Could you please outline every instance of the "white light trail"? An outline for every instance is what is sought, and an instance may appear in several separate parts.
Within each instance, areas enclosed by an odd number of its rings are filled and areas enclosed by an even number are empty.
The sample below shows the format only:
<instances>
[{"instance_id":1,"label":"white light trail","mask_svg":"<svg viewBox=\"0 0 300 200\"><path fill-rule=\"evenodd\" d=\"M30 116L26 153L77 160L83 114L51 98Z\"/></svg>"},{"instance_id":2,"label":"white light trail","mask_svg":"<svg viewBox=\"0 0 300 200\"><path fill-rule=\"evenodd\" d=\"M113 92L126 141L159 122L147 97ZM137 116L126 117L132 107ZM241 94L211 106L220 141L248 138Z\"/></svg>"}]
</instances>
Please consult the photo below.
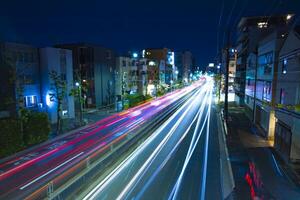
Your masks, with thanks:
<instances>
[{"instance_id":1,"label":"white light trail","mask_svg":"<svg viewBox=\"0 0 300 200\"><path fill-rule=\"evenodd\" d=\"M210 112L212 96L212 86L209 82L206 89L208 89L209 98L205 98L203 104L205 105L208 101L209 103L209 105L208 110L206 116L199 133L198 132L197 134L199 125L200 125L201 117L199 117L197 123L196 128L193 134L193 137L191 141L183 167L181 172L170 195L169 198L170 199L176 199L179 191L179 188L181 184L183 177L184 174L188 164L196 147L204 129L206 121L208 121L208 117L210 117ZM198 136L195 142L195 139L196 135ZM209 123L208 122L207 127L209 127Z\"/></svg>"},{"instance_id":2,"label":"white light trail","mask_svg":"<svg viewBox=\"0 0 300 200\"><path fill-rule=\"evenodd\" d=\"M129 190L137 180L138 179L142 177L142 173L145 171L147 167L149 167L154 160L172 135L183 120L184 118L190 110L193 105L194 105L196 101L192 98L193 101L189 105L188 107L176 122L175 124L166 136L160 143L153 152L144 163L140 168L137 173L133 176L129 182L117 198L117 200L119 200L124 199L124 198L128 193ZM196 98L198 96L197 94Z\"/></svg>"},{"instance_id":3,"label":"white light trail","mask_svg":"<svg viewBox=\"0 0 300 200\"><path fill-rule=\"evenodd\" d=\"M166 158L154 173L144 186L142 190L140 191L138 195L136 195L136 199L140 199L141 196L144 192L148 186L157 175L158 173L164 166L167 162L178 147L186 136L190 130L195 121L197 120L200 114L200 112L202 116L203 109L204 111L205 106L202 105L206 105L205 100L201 105L195 116L189 126L181 137L176 144L172 150L168 155ZM200 117L201 119L201 115Z\"/></svg>"},{"instance_id":4,"label":"white light trail","mask_svg":"<svg viewBox=\"0 0 300 200\"><path fill-rule=\"evenodd\" d=\"M91 191L83 198L85 200L90 199L94 199L116 176L127 166L148 146L160 133L166 126L170 124L175 117L186 107L189 105L190 106L192 105L191 102L194 98L190 98L187 102L185 102L183 106L182 106L156 131L146 140L132 153L122 162L108 175ZM199 91L192 96L194 97L198 95Z\"/></svg>"},{"instance_id":5,"label":"white light trail","mask_svg":"<svg viewBox=\"0 0 300 200\"><path fill-rule=\"evenodd\" d=\"M204 173L202 177L201 192L201 200L205 200L206 185L207 169L208 152L209 135L210 131L209 132L210 122L210 113L211 109L212 95L212 88L211 86L210 94L209 109L208 113L207 130L205 144L205 148L204 165L204 169L203 171Z\"/></svg>"}]
</instances>

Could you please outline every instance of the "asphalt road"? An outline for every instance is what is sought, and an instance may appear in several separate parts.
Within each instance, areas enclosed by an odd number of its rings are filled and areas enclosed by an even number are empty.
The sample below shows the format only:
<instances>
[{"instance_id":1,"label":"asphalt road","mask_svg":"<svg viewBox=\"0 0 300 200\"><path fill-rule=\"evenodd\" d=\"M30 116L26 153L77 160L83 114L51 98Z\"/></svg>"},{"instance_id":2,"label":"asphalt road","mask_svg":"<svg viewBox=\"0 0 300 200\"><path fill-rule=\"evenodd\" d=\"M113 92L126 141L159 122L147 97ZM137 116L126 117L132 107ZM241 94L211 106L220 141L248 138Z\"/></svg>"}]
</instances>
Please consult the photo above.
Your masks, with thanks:
<instances>
[{"instance_id":1,"label":"asphalt road","mask_svg":"<svg viewBox=\"0 0 300 200\"><path fill-rule=\"evenodd\" d=\"M218 127L216 121L216 113L212 104L212 82L208 82L202 87L175 113L157 130L131 154L123 160L120 164L86 195L84 199L158 199L221 199L221 190L219 160Z\"/></svg>"},{"instance_id":2,"label":"asphalt road","mask_svg":"<svg viewBox=\"0 0 300 200\"><path fill-rule=\"evenodd\" d=\"M39 193L43 193L47 192L47 185L51 180L54 184L66 181L72 172L76 171L76 167L85 159L101 154L104 150L109 148L114 143L126 138L127 134L131 133L133 130L138 129L144 124L160 113L166 108L173 105L182 98L194 92L195 88L199 88L206 81L203 79L191 86L175 91L153 101L145 103L139 106L111 116L95 123L83 129L50 142L33 149L17 155L7 160L0 162L0 199L22 199L26 197L33 198L29 195L34 195L39 198ZM55 184L53 188L57 188Z\"/></svg>"}]
</instances>

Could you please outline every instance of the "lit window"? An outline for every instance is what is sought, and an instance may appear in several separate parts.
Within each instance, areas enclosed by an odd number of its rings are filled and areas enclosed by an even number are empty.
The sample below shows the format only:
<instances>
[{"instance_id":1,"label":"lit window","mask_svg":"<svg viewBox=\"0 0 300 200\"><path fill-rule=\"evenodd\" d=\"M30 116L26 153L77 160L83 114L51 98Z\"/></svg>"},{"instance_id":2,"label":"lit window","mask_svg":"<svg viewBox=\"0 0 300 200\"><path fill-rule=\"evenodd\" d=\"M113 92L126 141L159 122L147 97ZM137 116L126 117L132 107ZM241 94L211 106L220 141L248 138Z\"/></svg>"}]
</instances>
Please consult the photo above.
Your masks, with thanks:
<instances>
[{"instance_id":1,"label":"lit window","mask_svg":"<svg viewBox=\"0 0 300 200\"><path fill-rule=\"evenodd\" d=\"M33 107L37 106L37 97L32 95L33 96L25 96L24 99L24 106L27 107Z\"/></svg>"},{"instance_id":2,"label":"lit window","mask_svg":"<svg viewBox=\"0 0 300 200\"><path fill-rule=\"evenodd\" d=\"M267 28L268 26L268 22L258 22L257 24L258 28Z\"/></svg>"}]
</instances>

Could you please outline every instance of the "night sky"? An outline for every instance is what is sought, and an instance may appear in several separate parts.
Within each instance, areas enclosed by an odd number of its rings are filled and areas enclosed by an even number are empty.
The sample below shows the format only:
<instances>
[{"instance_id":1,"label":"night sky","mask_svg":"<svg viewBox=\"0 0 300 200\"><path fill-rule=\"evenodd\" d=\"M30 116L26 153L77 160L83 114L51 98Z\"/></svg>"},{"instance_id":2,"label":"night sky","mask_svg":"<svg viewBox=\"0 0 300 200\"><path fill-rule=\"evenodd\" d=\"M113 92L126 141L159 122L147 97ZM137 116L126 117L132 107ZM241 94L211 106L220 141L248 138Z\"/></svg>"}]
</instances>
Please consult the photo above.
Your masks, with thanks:
<instances>
[{"instance_id":1,"label":"night sky","mask_svg":"<svg viewBox=\"0 0 300 200\"><path fill-rule=\"evenodd\" d=\"M145 1L139 0L107 1L95 0L53 0L49 1L41 0L36 1L28 0L24 1L18 0L1 0L0 7L0 39L6 41L21 42L35 45L40 47L59 43L84 42L99 44L114 49L120 53L130 50L137 50L148 47L152 48L167 47L177 50L191 50L195 56L200 67L202 67L215 58L217 51L217 44L221 45L223 40L223 34L226 27L230 27L235 30L233 27L241 16L266 15L291 12L300 15L300 0L209 0L205 1L199 0L175 0L171 1L167 0L149 0Z\"/></svg>"}]
</instances>

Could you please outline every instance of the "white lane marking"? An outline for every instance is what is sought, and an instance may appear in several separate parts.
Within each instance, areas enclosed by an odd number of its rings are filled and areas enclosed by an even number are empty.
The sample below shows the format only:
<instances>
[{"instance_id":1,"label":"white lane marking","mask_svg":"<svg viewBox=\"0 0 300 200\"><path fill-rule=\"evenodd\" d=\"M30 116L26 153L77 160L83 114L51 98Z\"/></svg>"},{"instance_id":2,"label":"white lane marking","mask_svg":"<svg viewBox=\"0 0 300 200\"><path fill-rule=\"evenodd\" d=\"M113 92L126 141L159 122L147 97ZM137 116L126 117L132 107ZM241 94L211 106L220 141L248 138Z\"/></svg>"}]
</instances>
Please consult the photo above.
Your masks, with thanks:
<instances>
[{"instance_id":1,"label":"white lane marking","mask_svg":"<svg viewBox=\"0 0 300 200\"><path fill-rule=\"evenodd\" d=\"M52 169L44 174L33 180L25 185L21 187L20 186L20 190L22 190L26 188L32 184L36 182L46 176L59 168L75 159L84 153L85 152L82 152L64 162Z\"/></svg>"},{"instance_id":2,"label":"white lane marking","mask_svg":"<svg viewBox=\"0 0 300 200\"><path fill-rule=\"evenodd\" d=\"M188 101L184 103L184 105L177 110L165 123L146 140L133 152L124 160L107 176L95 187L82 199L84 200L93 199L108 185L110 181L114 179L120 172L123 169L133 160L134 160L135 156L136 155L140 154L146 146L148 146L160 133L165 127L169 125L169 124L185 107L189 104L191 100L188 100ZM196 96L196 94L193 95Z\"/></svg>"},{"instance_id":3,"label":"white lane marking","mask_svg":"<svg viewBox=\"0 0 300 200\"><path fill-rule=\"evenodd\" d=\"M279 168L276 160L273 154L271 154L272 156L272 158L275 164L277 170L280 175L283 176L280 169Z\"/></svg>"}]
</instances>

